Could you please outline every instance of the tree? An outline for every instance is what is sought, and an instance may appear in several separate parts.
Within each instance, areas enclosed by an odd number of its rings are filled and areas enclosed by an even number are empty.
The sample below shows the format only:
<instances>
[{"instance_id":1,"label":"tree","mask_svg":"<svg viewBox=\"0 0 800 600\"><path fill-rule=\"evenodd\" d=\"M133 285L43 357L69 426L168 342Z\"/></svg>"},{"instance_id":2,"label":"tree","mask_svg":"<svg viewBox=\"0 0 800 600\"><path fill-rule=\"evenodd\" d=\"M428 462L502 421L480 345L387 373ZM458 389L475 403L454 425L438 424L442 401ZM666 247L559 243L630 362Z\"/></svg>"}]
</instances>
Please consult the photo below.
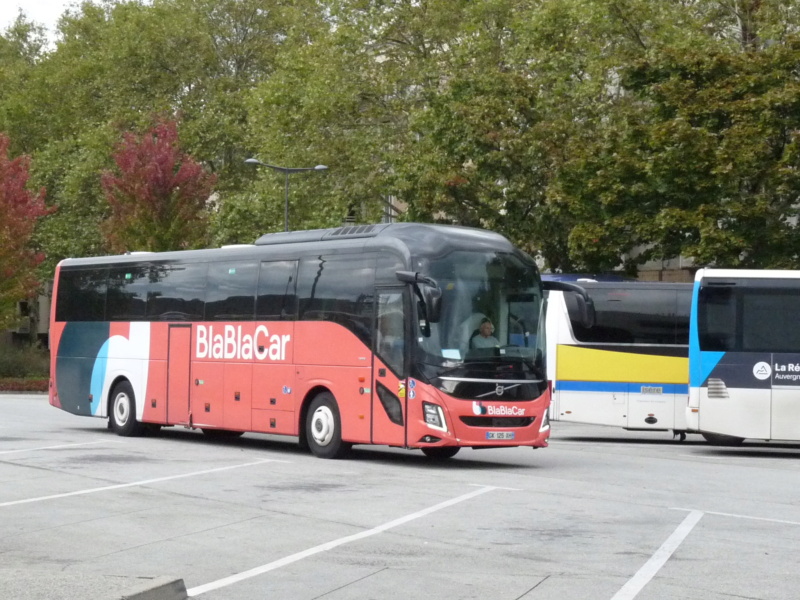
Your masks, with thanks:
<instances>
[{"instance_id":1,"label":"tree","mask_svg":"<svg viewBox=\"0 0 800 600\"><path fill-rule=\"evenodd\" d=\"M206 172L201 165L180 150L176 122L160 122L140 138L131 133L125 135L114 156L117 172L107 171L102 174L102 186L112 214L102 226L111 251L121 252L134 250L163 251L197 247L206 243L208 215L207 206L217 177Z\"/></svg>"},{"instance_id":2,"label":"tree","mask_svg":"<svg viewBox=\"0 0 800 600\"><path fill-rule=\"evenodd\" d=\"M12 160L9 156L10 139L5 135L0 133L0 325L6 325L14 315L16 302L30 297L35 290L38 283L35 272L36 265L43 260L43 256L32 249L29 244L37 220L52 211L45 206L45 192L44 187L35 193L27 189L30 160L26 155Z\"/></svg>"},{"instance_id":3,"label":"tree","mask_svg":"<svg viewBox=\"0 0 800 600\"><path fill-rule=\"evenodd\" d=\"M698 54L690 51L667 51L652 60L643 60L626 71L626 85L653 108L650 123L643 132L646 143L647 177L653 220L642 220L643 233L663 250L695 257L700 263L729 267L772 268L800 268L800 135L800 84L795 66L800 62L800 38L754 52Z\"/></svg>"}]
</instances>

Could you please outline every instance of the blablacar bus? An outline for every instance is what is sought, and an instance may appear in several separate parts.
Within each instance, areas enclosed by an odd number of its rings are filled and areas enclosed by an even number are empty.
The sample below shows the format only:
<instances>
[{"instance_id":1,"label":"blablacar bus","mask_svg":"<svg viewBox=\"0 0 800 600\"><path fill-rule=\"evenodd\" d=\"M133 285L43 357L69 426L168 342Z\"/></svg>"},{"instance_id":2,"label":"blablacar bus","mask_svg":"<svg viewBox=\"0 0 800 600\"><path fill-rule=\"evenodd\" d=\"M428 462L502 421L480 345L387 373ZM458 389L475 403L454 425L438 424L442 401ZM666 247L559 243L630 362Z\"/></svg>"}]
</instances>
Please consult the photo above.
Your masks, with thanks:
<instances>
[{"instance_id":1,"label":"blablacar bus","mask_svg":"<svg viewBox=\"0 0 800 600\"><path fill-rule=\"evenodd\" d=\"M688 396L688 357L689 315L692 283L643 282L634 280L596 281L581 278L576 280L592 300L595 315L592 327L584 327L575 294L556 291L549 292L547 317L548 375L553 385L550 418L554 420L615 426L630 430L671 430L683 440L688 429L685 413Z\"/></svg>"},{"instance_id":2,"label":"blablacar bus","mask_svg":"<svg viewBox=\"0 0 800 600\"><path fill-rule=\"evenodd\" d=\"M689 353L690 383L687 425L698 430L709 442L722 445L737 445L747 438L800 442L800 326L800 271L701 269L696 273L692 299Z\"/></svg>"},{"instance_id":3,"label":"blablacar bus","mask_svg":"<svg viewBox=\"0 0 800 600\"><path fill-rule=\"evenodd\" d=\"M318 457L337 458L355 444L379 444L420 450L431 458L450 458L461 448L546 447L549 434L543 287L535 262L500 235L474 228L396 223L264 235L253 244L202 250L149 253L63 260L56 269L51 327L50 403L72 414L108 418L112 430L127 437L164 426L182 426L216 436L257 432L295 436ZM484 319L492 320L497 345L475 349L469 342Z\"/></svg>"}]
</instances>

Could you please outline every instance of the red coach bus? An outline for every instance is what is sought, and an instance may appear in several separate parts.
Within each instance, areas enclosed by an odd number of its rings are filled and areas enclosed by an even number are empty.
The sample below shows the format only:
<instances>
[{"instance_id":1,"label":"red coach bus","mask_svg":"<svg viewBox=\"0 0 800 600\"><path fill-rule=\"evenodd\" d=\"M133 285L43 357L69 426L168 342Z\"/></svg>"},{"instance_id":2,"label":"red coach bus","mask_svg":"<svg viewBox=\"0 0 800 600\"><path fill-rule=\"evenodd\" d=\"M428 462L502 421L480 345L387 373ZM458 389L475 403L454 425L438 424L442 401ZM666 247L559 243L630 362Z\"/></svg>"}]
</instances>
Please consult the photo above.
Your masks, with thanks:
<instances>
[{"instance_id":1,"label":"red coach bus","mask_svg":"<svg viewBox=\"0 0 800 600\"><path fill-rule=\"evenodd\" d=\"M203 250L67 259L56 267L51 329L50 404L74 414L107 418L118 435L130 436L165 425L198 428L210 435L236 435L253 432L298 436L301 444L323 459L340 457L354 444L380 444L421 450L431 458L450 458L462 447L546 446L550 428L546 416L550 395L545 375L544 306L542 282L534 262L500 235L477 229L419 224L380 224L264 235L253 244ZM495 346L472 349L471 340L485 317L493 321Z\"/></svg>"}]
</instances>

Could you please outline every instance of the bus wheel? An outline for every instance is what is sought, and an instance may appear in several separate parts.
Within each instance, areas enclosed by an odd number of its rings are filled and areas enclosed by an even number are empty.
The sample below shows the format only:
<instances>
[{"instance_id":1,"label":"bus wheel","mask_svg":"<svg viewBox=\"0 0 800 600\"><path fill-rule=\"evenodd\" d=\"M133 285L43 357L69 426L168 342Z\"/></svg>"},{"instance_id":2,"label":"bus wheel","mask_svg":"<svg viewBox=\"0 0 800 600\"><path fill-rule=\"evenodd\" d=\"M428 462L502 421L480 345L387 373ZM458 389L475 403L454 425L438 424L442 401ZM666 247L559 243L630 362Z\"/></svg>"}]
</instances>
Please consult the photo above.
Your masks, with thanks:
<instances>
[{"instance_id":1,"label":"bus wheel","mask_svg":"<svg viewBox=\"0 0 800 600\"><path fill-rule=\"evenodd\" d=\"M136 417L135 399L133 390L131 384L127 381L122 381L115 386L112 392L111 401L111 409L109 413L109 417L112 429L120 436L136 436L140 434L142 430L141 424L137 422Z\"/></svg>"},{"instance_id":2,"label":"bus wheel","mask_svg":"<svg viewBox=\"0 0 800 600\"><path fill-rule=\"evenodd\" d=\"M341 422L337 404L331 393L323 392L316 396L312 401L309 407L305 427L306 437L310 451L317 457L333 459L343 457L349 450L351 446L341 440Z\"/></svg>"},{"instance_id":3,"label":"bus wheel","mask_svg":"<svg viewBox=\"0 0 800 600\"><path fill-rule=\"evenodd\" d=\"M738 446L742 444L744 440L744 438L720 434L702 432L701 434L708 443L715 446Z\"/></svg>"},{"instance_id":4,"label":"bus wheel","mask_svg":"<svg viewBox=\"0 0 800 600\"><path fill-rule=\"evenodd\" d=\"M454 446L445 446L441 447L432 447L422 448L422 452L431 460L443 460L451 458L459 452L460 447Z\"/></svg>"}]
</instances>

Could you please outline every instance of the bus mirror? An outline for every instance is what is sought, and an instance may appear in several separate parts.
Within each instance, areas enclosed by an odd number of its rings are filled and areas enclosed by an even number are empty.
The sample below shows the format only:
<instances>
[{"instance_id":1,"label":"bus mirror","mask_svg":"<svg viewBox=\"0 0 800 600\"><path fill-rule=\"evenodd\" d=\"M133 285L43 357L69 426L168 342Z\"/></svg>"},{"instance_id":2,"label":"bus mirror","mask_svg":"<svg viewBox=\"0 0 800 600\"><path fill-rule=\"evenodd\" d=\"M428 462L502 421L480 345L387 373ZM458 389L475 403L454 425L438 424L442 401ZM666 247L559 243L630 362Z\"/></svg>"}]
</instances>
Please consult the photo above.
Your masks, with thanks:
<instances>
[{"instance_id":1,"label":"bus mirror","mask_svg":"<svg viewBox=\"0 0 800 600\"><path fill-rule=\"evenodd\" d=\"M431 278L416 272L408 271L396 271L396 276L398 280L404 283L418 284L421 283L433 287L438 287L436 281Z\"/></svg>"},{"instance_id":2,"label":"bus mirror","mask_svg":"<svg viewBox=\"0 0 800 600\"><path fill-rule=\"evenodd\" d=\"M399 281L412 284L415 292L421 303L421 313L427 323L435 323L440 320L441 312L441 299L442 295L441 290L435 280L419 273L408 271L397 271L396 276Z\"/></svg>"},{"instance_id":3,"label":"bus mirror","mask_svg":"<svg viewBox=\"0 0 800 600\"><path fill-rule=\"evenodd\" d=\"M441 305L442 295L441 290L437 287L430 287L426 285L422 289L423 301L425 305L427 320L431 323L435 323L439 322L441 315Z\"/></svg>"},{"instance_id":4,"label":"bus mirror","mask_svg":"<svg viewBox=\"0 0 800 600\"><path fill-rule=\"evenodd\" d=\"M581 324L585 328L590 328L594 326L595 322L595 307L592 299L583 287L572 283L557 281L542 281L543 290L561 291L575 294L577 301Z\"/></svg>"}]
</instances>

